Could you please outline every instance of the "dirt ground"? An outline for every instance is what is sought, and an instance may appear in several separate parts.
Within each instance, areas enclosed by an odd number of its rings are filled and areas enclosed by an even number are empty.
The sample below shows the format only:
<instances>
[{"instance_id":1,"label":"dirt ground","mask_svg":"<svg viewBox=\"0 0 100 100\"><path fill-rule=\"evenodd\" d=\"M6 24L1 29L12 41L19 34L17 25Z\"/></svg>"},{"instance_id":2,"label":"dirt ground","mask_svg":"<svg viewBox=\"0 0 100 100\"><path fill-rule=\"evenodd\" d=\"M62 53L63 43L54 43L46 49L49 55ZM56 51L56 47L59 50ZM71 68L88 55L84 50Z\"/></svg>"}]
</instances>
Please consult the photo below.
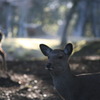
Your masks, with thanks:
<instances>
[{"instance_id":1,"label":"dirt ground","mask_svg":"<svg viewBox=\"0 0 100 100\"><path fill-rule=\"evenodd\" d=\"M61 100L57 93L54 91L51 77L47 70L45 70L45 68L46 60L37 60L35 61L8 61L7 64L9 77L7 78L0 78L0 100ZM77 74L91 72L99 72L100 70L100 59L90 60L89 58L77 57L72 57L70 61L71 71L72 69L73 74Z\"/></svg>"},{"instance_id":2,"label":"dirt ground","mask_svg":"<svg viewBox=\"0 0 100 100\"><path fill-rule=\"evenodd\" d=\"M40 51L40 50L37 49L37 47L40 43L40 40L39 42L35 40L34 41L32 40L17 40L18 46L15 42L16 39L12 41L5 41L4 45L3 46L4 51L7 53L7 66L8 70L7 73L9 77L0 77L0 100L61 100L61 99L58 95L53 88L53 85L51 77L48 71L44 69L47 61L42 59L40 60L33 59L32 57L36 58L44 57ZM83 41L84 42L79 42L79 44L83 44L84 45L83 47L78 45L78 46L76 45L77 48L74 50L78 51L71 57L70 62L70 66L73 73L74 74L91 73L93 73L100 72L100 42L86 43ZM25 43L24 47L22 49L21 43L23 44ZM46 42L43 40L42 40L42 41ZM28 44L32 43L31 44L31 45ZM14 43L12 42L15 41ZM52 42L47 42L50 43ZM50 39L49 41L51 41ZM30 47L27 47L28 46ZM26 47L28 48L25 48ZM26 58L28 59L25 59Z\"/></svg>"}]
</instances>

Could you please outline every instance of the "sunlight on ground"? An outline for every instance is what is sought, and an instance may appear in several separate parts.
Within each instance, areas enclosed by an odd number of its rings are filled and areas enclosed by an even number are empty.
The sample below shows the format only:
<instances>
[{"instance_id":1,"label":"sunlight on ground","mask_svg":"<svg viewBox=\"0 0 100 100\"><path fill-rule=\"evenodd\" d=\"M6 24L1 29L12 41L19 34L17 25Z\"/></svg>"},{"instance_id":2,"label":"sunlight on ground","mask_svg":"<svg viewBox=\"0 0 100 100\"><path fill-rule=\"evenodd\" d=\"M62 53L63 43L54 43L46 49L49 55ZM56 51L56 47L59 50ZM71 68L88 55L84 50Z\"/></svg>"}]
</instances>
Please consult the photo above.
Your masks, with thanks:
<instances>
[{"instance_id":1,"label":"sunlight on ground","mask_svg":"<svg viewBox=\"0 0 100 100\"><path fill-rule=\"evenodd\" d=\"M53 47L59 45L59 43L60 43L58 39L47 39L37 38L39 39L35 38L8 38L4 40L2 45L4 50L5 51L7 56L6 57L7 60L11 60L15 59L17 60L21 59L24 60L28 60L32 59L30 60L39 59L44 59L45 57L41 52L39 46L41 44L45 44L51 47Z\"/></svg>"},{"instance_id":2,"label":"sunlight on ground","mask_svg":"<svg viewBox=\"0 0 100 100\"><path fill-rule=\"evenodd\" d=\"M19 39L15 41L17 42L15 43L18 43L20 45L24 48L28 49L32 49L36 50L39 49L39 45L42 44L46 44L50 46L58 45L59 43L59 41L53 39L49 40L45 39Z\"/></svg>"},{"instance_id":3,"label":"sunlight on ground","mask_svg":"<svg viewBox=\"0 0 100 100\"><path fill-rule=\"evenodd\" d=\"M100 56L86 56L85 59L89 60L93 60L91 61L96 60L100 60Z\"/></svg>"},{"instance_id":4,"label":"sunlight on ground","mask_svg":"<svg viewBox=\"0 0 100 100\"><path fill-rule=\"evenodd\" d=\"M39 48L39 44L46 44L50 46L60 45L59 44L59 40L55 39L43 39L39 38L41 39L37 38L39 39L34 38L36 39L32 38L34 39L26 38L12 38L14 39L10 38L12 39L9 38L7 39L5 39L4 44L8 44L8 43L12 45L19 46L26 49L31 49L38 50Z\"/></svg>"},{"instance_id":5,"label":"sunlight on ground","mask_svg":"<svg viewBox=\"0 0 100 100\"><path fill-rule=\"evenodd\" d=\"M76 47L74 48L74 52L73 53L78 51L82 49L81 48L85 45L86 45L87 41L86 43L86 40L82 40L82 41L76 43Z\"/></svg>"},{"instance_id":6,"label":"sunlight on ground","mask_svg":"<svg viewBox=\"0 0 100 100\"><path fill-rule=\"evenodd\" d=\"M7 58L6 56L7 60L11 60L16 59L16 60L23 59L21 60L27 59L25 60L36 59L44 59L45 57L41 52L39 46L41 44L45 44L52 48L59 48L60 40L60 38L58 37L53 38L49 37L49 38L47 37L45 38L6 38L3 42L2 46L7 56ZM70 37L69 39L68 37L68 42L72 42L74 45L74 49L73 53L77 52L77 51L81 50L81 48L85 45L87 45L87 41L86 43L87 40L83 38L82 40L81 40L77 38L75 39L77 40L73 40L76 38L74 36L74 39ZM94 40L90 40L88 41L92 41Z\"/></svg>"},{"instance_id":7,"label":"sunlight on ground","mask_svg":"<svg viewBox=\"0 0 100 100\"><path fill-rule=\"evenodd\" d=\"M3 42L3 44L7 44L17 46L19 46L26 49L32 49L36 50L39 49L39 44L46 44L52 47L56 46L60 44L60 37L56 37L54 38L6 38ZM68 37L67 40L69 42L78 42L77 45L81 45L82 46L86 44L86 41L92 41L97 40L95 41L100 41L100 39L96 38L98 39L94 38L89 38L75 37ZM76 51L80 50L80 48L76 48L79 49L77 50Z\"/></svg>"}]
</instances>

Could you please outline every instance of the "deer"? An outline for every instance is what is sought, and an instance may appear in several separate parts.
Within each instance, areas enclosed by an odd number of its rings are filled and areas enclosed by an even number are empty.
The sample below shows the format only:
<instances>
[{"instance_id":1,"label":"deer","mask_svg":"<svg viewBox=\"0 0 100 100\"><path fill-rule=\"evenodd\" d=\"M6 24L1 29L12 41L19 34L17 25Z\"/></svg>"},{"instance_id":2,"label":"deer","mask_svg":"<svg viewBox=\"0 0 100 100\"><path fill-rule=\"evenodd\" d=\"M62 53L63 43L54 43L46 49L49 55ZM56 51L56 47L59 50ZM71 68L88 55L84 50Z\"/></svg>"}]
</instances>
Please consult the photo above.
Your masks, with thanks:
<instances>
[{"instance_id":1,"label":"deer","mask_svg":"<svg viewBox=\"0 0 100 100\"><path fill-rule=\"evenodd\" d=\"M1 46L1 43L3 38L3 34L0 30L0 55L2 58L2 65L0 67L0 76L2 76L2 74L7 74L6 72L7 72L6 62L5 57L5 53ZM3 76L4 76L5 75L3 75Z\"/></svg>"},{"instance_id":2,"label":"deer","mask_svg":"<svg viewBox=\"0 0 100 100\"><path fill-rule=\"evenodd\" d=\"M48 70L52 78L54 87L57 92L60 96L62 100L100 100L100 73L91 73L75 75L73 74L70 68L69 60L70 56L71 55L73 50L73 46L72 43L68 43L68 45L67 43L64 49L53 49L48 46L44 44L40 44L40 48L41 52L45 55L44 56L48 57L48 60L46 66L46 70Z\"/></svg>"}]
</instances>

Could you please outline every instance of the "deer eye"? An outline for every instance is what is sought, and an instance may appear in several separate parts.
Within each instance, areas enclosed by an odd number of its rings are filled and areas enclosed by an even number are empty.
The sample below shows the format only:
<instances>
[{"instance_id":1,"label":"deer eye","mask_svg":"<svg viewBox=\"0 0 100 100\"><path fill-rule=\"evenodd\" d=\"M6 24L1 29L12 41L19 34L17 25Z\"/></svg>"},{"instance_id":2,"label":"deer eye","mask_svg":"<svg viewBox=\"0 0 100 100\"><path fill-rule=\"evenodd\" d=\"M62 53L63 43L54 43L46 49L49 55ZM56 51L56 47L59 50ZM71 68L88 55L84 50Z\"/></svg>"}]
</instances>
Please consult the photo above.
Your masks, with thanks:
<instances>
[{"instance_id":1,"label":"deer eye","mask_svg":"<svg viewBox=\"0 0 100 100\"><path fill-rule=\"evenodd\" d=\"M59 58L57 59L62 59L64 57L61 55L57 57Z\"/></svg>"}]
</instances>

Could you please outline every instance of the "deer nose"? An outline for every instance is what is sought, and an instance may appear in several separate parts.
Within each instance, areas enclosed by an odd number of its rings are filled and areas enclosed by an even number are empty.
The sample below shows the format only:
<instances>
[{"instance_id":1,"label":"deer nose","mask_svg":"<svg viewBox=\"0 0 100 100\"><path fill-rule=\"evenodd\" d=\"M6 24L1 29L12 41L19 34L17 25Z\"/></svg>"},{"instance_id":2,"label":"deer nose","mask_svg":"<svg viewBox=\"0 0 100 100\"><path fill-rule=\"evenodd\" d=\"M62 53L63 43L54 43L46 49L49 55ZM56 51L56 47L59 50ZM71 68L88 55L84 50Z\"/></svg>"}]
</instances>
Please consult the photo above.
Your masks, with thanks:
<instances>
[{"instance_id":1,"label":"deer nose","mask_svg":"<svg viewBox=\"0 0 100 100\"><path fill-rule=\"evenodd\" d=\"M53 65L51 63L47 63L46 68L46 69L50 71L54 69L53 68L51 65Z\"/></svg>"},{"instance_id":2,"label":"deer nose","mask_svg":"<svg viewBox=\"0 0 100 100\"><path fill-rule=\"evenodd\" d=\"M51 63L47 63L46 67L49 68L51 67Z\"/></svg>"}]
</instances>

